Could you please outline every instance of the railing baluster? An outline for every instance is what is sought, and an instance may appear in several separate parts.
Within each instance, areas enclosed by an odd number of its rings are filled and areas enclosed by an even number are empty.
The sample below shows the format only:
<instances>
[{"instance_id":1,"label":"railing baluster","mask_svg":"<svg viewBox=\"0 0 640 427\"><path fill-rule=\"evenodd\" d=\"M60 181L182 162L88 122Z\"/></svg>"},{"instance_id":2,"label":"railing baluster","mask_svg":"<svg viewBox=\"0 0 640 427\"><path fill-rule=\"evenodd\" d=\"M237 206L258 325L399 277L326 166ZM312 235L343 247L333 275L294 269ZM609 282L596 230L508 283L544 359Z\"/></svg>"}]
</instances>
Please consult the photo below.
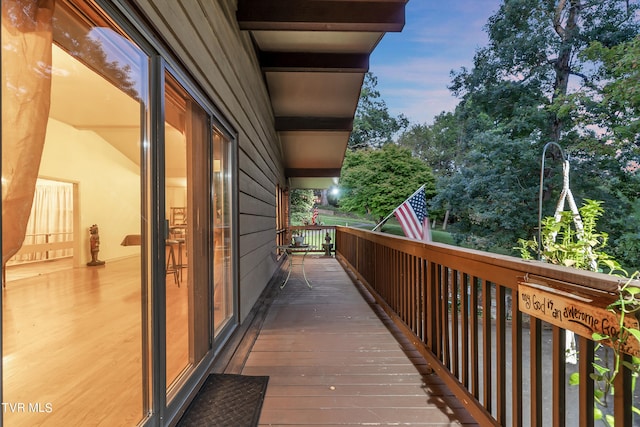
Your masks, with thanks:
<instances>
[{"instance_id":1,"label":"railing baluster","mask_svg":"<svg viewBox=\"0 0 640 427\"><path fill-rule=\"evenodd\" d=\"M417 303L416 292L417 272L416 257L411 255L410 259L408 292L409 291L408 299L409 311L409 326L411 330L415 333L417 333Z\"/></svg>"},{"instance_id":2,"label":"railing baluster","mask_svg":"<svg viewBox=\"0 0 640 427\"><path fill-rule=\"evenodd\" d=\"M522 361L523 357L522 344L522 332L523 316L519 309L519 296L517 291L512 290L511 309L511 320L512 324L511 345L512 381L511 412L511 425L514 427L519 427L523 425L523 407L522 403L523 393L523 376Z\"/></svg>"},{"instance_id":3,"label":"railing baluster","mask_svg":"<svg viewBox=\"0 0 640 427\"><path fill-rule=\"evenodd\" d=\"M478 328L478 301L477 288L478 278L474 276L470 285L471 297L471 303L470 320L471 332L470 336L471 340L471 366L472 364L471 372L472 386L471 391L475 398L479 399L480 388L479 381L479 341L478 337L479 333Z\"/></svg>"},{"instance_id":4,"label":"railing baluster","mask_svg":"<svg viewBox=\"0 0 640 427\"><path fill-rule=\"evenodd\" d=\"M452 270L452 289L451 293L452 297L451 302L451 321L452 329L451 333L452 337L452 364L453 368L452 373L456 378L460 378L459 353L460 342L459 337L459 272L456 270Z\"/></svg>"},{"instance_id":5,"label":"railing baluster","mask_svg":"<svg viewBox=\"0 0 640 427\"><path fill-rule=\"evenodd\" d=\"M437 348L436 339L437 333L435 329L436 323L436 313L434 309L435 305L436 269L436 264L430 261L429 261L427 266L428 270L428 274L426 284L426 300L425 307L427 311L427 317L426 315L427 322L426 326L427 334L427 341L428 347L433 353L437 355Z\"/></svg>"},{"instance_id":6,"label":"railing baluster","mask_svg":"<svg viewBox=\"0 0 640 427\"><path fill-rule=\"evenodd\" d=\"M462 354L462 366L461 379L462 383L466 389L469 389L469 365L470 361L469 348L470 332L469 323L470 309L469 311L470 303L469 276L462 272L461 301L461 321L462 337L461 335L462 346L461 350Z\"/></svg>"},{"instance_id":7,"label":"railing baluster","mask_svg":"<svg viewBox=\"0 0 640 427\"><path fill-rule=\"evenodd\" d=\"M483 331L482 335L483 345L483 397L484 405L488 412L492 412L492 375L493 371L492 366L492 355L491 314L491 283L483 279L482 289L483 325Z\"/></svg>"},{"instance_id":8,"label":"railing baluster","mask_svg":"<svg viewBox=\"0 0 640 427\"><path fill-rule=\"evenodd\" d=\"M435 292L435 302L434 306L436 313L435 317L436 327L436 344L435 353L437 357L440 361L443 361L443 357L442 314L442 273L443 265L438 264L436 271L435 284L434 288Z\"/></svg>"},{"instance_id":9,"label":"railing baluster","mask_svg":"<svg viewBox=\"0 0 640 427\"><path fill-rule=\"evenodd\" d=\"M496 294L496 350L495 354L496 360L496 386L497 390L496 397L496 418L501 425L506 425L506 404L507 400L506 389L506 309L505 311L506 298L505 287L495 284Z\"/></svg>"},{"instance_id":10,"label":"railing baluster","mask_svg":"<svg viewBox=\"0 0 640 427\"><path fill-rule=\"evenodd\" d=\"M400 311L402 320L407 324L408 322L408 293L409 277L408 273L409 261L409 255L405 253L401 253L401 261L399 275L402 278L400 287L399 292L401 298Z\"/></svg>"},{"instance_id":11,"label":"railing baluster","mask_svg":"<svg viewBox=\"0 0 640 427\"><path fill-rule=\"evenodd\" d=\"M627 367L621 367L617 376L614 380L614 385L616 392L614 396L614 409L615 425L622 426L629 426L633 425L633 418L634 412L629 410L633 405L632 373ZM631 363L632 359L630 355L622 355L622 362Z\"/></svg>"},{"instance_id":12,"label":"railing baluster","mask_svg":"<svg viewBox=\"0 0 640 427\"><path fill-rule=\"evenodd\" d=\"M593 371L591 363L594 359L594 342L583 337L578 337L579 359L578 358L579 370L579 398L580 412L579 427L592 427L594 424L594 383L590 376Z\"/></svg>"},{"instance_id":13,"label":"railing baluster","mask_svg":"<svg viewBox=\"0 0 640 427\"><path fill-rule=\"evenodd\" d=\"M448 267L443 266L441 273L441 322L442 330L441 328L442 346L442 359L447 369L451 370L450 349L449 315L449 294L450 296L449 277L450 271Z\"/></svg>"},{"instance_id":14,"label":"railing baluster","mask_svg":"<svg viewBox=\"0 0 640 427\"><path fill-rule=\"evenodd\" d=\"M427 336L428 332L429 320L428 322L429 311L427 303L427 282L429 279L429 262L425 259L421 259L420 262L420 313L422 333L420 336L423 344L427 344L429 340Z\"/></svg>"},{"instance_id":15,"label":"railing baluster","mask_svg":"<svg viewBox=\"0 0 640 427\"><path fill-rule=\"evenodd\" d=\"M530 318L530 374L531 390L530 394L531 414L531 426L541 427L543 422L542 417L542 357L541 320L534 318Z\"/></svg>"},{"instance_id":16,"label":"railing baluster","mask_svg":"<svg viewBox=\"0 0 640 427\"><path fill-rule=\"evenodd\" d=\"M565 386L566 370L565 366L566 360L565 352L566 342L566 331L558 327L554 326L552 329L552 334L553 382L552 386L553 406L553 427L565 427L565 415L566 397Z\"/></svg>"}]
</instances>

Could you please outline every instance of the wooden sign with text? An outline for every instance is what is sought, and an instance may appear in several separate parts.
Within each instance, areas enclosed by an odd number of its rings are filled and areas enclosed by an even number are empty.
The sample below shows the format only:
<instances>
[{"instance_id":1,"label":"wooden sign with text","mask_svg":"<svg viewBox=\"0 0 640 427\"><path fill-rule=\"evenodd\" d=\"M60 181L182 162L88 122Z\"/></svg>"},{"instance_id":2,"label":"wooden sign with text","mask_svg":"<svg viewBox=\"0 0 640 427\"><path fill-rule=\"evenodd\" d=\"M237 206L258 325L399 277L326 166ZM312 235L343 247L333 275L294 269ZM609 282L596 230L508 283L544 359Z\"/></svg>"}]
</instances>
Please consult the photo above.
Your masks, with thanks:
<instances>
[{"instance_id":1,"label":"wooden sign with text","mask_svg":"<svg viewBox=\"0 0 640 427\"><path fill-rule=\"evenodd\" d=\"M618 332L620 319L619 315L610 311L605 307L594 306L594 301L590 299L533 283L525 282L519 282L519 307L520 311L554 325L575 333L591 340L593 332L608 336L616 336ZM631 355L640 357L640 343L630 335L622 347L623 352ZM635 317L625 316L625 323L626 327L640 329L638 322ZM611 345L610 341L606 340L604 344Z\"/></svg>"}]
</instances>

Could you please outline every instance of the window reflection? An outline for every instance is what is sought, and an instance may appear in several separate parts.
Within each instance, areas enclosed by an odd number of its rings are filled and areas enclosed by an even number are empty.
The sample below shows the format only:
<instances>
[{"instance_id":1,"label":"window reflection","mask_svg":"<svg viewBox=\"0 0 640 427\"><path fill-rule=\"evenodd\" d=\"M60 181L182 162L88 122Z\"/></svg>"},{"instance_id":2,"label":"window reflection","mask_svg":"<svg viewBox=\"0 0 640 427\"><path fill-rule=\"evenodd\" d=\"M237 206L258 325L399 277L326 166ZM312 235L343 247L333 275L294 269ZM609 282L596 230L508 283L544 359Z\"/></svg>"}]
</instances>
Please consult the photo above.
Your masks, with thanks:
<instances>
[{"instance_id":1,"label":"window reflection","mask_svg":"<svg viewBox=\"0 0 640 427\"><path fill-rule=\"evenodd\" d=\"M231 248L231 180L230 141L220 132L214 129L213 148L213 186L214 192L212 201L214 216L214 251L213 255L214 277L214 324L215 331L217 335L232 317L233 313L233 291Z\"/></svg>"}]
</instances>

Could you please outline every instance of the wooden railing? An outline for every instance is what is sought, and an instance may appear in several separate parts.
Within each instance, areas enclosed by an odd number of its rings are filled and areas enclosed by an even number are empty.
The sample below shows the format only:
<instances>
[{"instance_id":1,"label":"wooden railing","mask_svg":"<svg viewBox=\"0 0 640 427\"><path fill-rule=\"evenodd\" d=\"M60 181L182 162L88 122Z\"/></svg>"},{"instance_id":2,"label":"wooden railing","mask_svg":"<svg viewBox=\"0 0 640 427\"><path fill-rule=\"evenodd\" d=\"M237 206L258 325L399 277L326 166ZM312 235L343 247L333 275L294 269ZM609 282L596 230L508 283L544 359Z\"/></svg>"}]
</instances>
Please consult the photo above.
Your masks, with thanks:
<instances>
[{"instance_id":1,"label":"wooden railing","mask_svg":"<svg viewBox=\"0 0 640 427\"><path fill-rule=\"evenodd\" d=\"M534 426L594 425L594 381L590 378L594 362L605 365L608 352L598 348L587 334L575 335L578 353L576 364L568 363L566 336L572 336L570 321L563 327L552 324L549 319L563 314L550 305L553 301L538 300L539 317L525 312L527 284L558 291L559 298L575 298L605 308L615 297L619 282L615 277L440 244L426 244L403 238L351 228L336 227L336 258L367 287L379 303L481 425ZM624 368L615 379L615 397L609 396L609 407L604 410L614 416L616 426L635 426L631 406L640 406L633 400L631 372ZM569 374L579 373L579 385L569 385Z\"/></svg>"},{"instance_id":2,"label":"wooden railing","mask_svg":"<svg viewBox=\"0 0 640 427\"><path fill-rule=\"evenodd\" d=\"M73 249L74 245L73 236L73 232L63 232L61 233L52 233L30 234L25 235L24 242L20 249L9 261L9 263L19 263L22 256L27 255L31 257L31 260L40 261L61 258L69 256L65 251ZM62 251L62 256L58 251Z\"/></svg>"},{"instance_id":3,"label":"wooden railing","mask_svg":"<svg viewBox=\"0 0 640 427\"><path fill-rule=\"evenodd\" d=\"M291 226L287 234L287 244L291 243L291 238L292 234L299 233L305 237L304 243L314 247L313 252L325 252L323 246L326 242L327 233L330 239L330 243L335 245L336 226Z\"/></svg>"}]
</instances>

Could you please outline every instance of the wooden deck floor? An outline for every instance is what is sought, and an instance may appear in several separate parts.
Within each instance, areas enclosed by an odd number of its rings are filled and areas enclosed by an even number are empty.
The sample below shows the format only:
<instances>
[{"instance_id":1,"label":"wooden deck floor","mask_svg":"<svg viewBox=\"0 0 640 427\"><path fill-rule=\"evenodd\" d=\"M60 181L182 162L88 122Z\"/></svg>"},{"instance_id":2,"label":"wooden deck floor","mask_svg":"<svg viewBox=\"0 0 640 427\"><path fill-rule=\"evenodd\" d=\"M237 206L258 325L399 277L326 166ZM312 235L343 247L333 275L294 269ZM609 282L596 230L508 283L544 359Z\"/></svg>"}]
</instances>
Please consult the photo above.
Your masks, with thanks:
<instances>
[{"instance_id":1,"label":"wooden deck floor","mask_svg":"<svg viewBox=\"0 0 640 427\"><path fill-rule=\"evenodd\" d=\"M306 288L297 266L285 288L272 294L271 303L252 347L242 366L235 369L246 375L268 375L270 379L260 419L260 426L325 426L380 425L439 426L477 425L439 378L431 372L423 358L395 337L393 323L382 314L370 297L355 285L335 258L308 256L306 263L307 275L314 289Z\"/></svg>"}]
</instances>

